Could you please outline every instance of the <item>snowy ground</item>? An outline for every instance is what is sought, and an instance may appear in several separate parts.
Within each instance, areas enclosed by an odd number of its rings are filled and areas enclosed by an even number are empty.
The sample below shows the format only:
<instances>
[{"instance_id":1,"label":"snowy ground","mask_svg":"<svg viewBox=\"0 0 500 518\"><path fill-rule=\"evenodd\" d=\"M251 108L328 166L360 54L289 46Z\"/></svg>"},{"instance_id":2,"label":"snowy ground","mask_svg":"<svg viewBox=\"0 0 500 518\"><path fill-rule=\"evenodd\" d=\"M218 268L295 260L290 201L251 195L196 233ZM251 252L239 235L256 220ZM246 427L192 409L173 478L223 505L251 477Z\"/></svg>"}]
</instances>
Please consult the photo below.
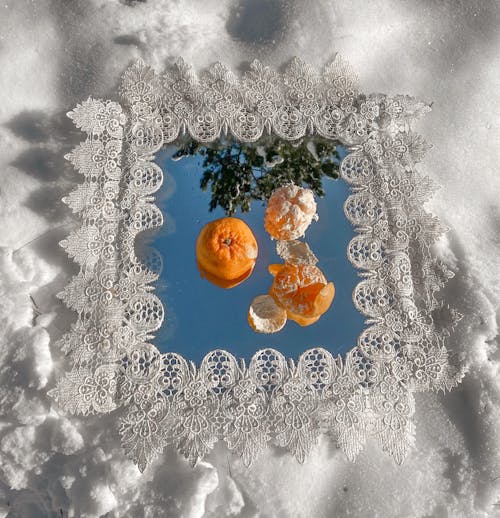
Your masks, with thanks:
<instances>
[{"instance_id":1,"label":"snowy ground","mask_svg":"<svg viewBox=\"0 0 500 518\"><path fill-rule=\"evenodd\" d=\"M492 0L337 1L227 0L4 0L0 6L0 483L0 517L120 516L317 518L344 517L500 517L500 359L498 329L500 290L500 178L498 172L500 133L500 4ZM142 475L122 454L111 417L82 419L61 416L46 397L65 362L53 343L73 318L54 297L75 270L57 243L70 229L71 219L59 200L77 178L61 157L81 138L63 114L88 96L108 96L125 66L138 55L157 66L180 55L200 69L218 59L234 67L255 57L276 66L297 54L318 67L339 50L359 73L365 92L409 93L435 104L418 129L435 145L423 164L427 173L443 185L431 207L452 229L437 251L459 271L444 295L465 315L454 348L470 366L462 386L450 394L417 396L417 446L401 468L376 448L367 448L353 465L324 438L302 467L289 456L271 450L248 471L221 446L193 471L170 450Z\"/></svg>"}]
</instances>

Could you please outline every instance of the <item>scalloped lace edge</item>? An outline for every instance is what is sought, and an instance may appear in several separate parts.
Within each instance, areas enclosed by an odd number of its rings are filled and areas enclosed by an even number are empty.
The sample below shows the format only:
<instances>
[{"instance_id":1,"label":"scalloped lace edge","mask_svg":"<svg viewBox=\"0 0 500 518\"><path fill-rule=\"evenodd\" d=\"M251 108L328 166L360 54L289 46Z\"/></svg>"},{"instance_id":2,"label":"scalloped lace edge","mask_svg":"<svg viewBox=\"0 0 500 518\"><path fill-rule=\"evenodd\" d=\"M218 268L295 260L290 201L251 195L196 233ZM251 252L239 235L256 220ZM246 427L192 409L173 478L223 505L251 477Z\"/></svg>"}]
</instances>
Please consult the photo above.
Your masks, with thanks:
<instances>
[{"instance_id":1,"label":"scalloped lace edge","mask_svg":"<svg viewBox=\"0 0 500 518\"><path fill-rule=\"evenodd\" d=\"M161 75L140 60L125 71L120 90L123 103L89 98L67 114L87 136L67 157L84 179L63 201L81 218L81 226L60 243L81 269L60 295L67 306L78 313L78 320L58 343L69 359L70 368L49 393L64 410L77 414L108 413L122 406L119 430L124 451L142 470L171 443L193 464L209 453L220 439L249 466L269 442L286 448L302 463L321 433L328 433L352 461L370 436L376 436L384 450L401 463L414 441L414 391L452 389L464 374L451 360L444 341L461 315L439 302L437 292L453 274L431 255L430 246L446 229L422 207L436 187L415 168L428 146L409 126L430 108L410 96L363 95L351 68L339 55L320 72L295 57L282 74L255 61L241 78L219 62L198 76L181 58ZM154 194L162 185L163 173L153 160L156 152L185 133L200 142L211 142L225 136L252 143L267 133L292 141L311 134L339 141L351 151L341 163L341 176L352 188L343 210L357 233L347 248L347 255L362 277L353 294L354 305L367 319L357 345L342 358L318 347L305 351L295 362L274 349L257 350L248 366L225 350L209 352L198 367L175 352L162 353L150 342L163 320L163 305L153 291L161 270L161 255L149 248L139 260L134 250L138 233L162 226L162 212L154 205Z\"/></svg>"}]
</instances>

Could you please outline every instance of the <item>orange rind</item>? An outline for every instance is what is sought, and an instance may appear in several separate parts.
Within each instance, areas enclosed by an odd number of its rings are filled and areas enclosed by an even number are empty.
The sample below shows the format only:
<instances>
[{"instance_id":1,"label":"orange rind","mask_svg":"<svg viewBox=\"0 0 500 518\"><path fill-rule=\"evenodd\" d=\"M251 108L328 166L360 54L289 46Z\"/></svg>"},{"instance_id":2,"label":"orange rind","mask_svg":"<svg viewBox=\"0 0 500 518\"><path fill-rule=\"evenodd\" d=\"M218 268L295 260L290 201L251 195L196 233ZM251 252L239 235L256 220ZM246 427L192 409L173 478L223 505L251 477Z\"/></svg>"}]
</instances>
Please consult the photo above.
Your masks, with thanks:
<instances>
[{"instance_id":1,"label":"orange rind","mask_svg":"<svg viewBox=\"0 0 500 518\"><path fill-rule=\"evenodd\" d=\"M283 241L279 240L276 245L276 252L285 262L296 265L303 264L317 264L318 260L306 242L295 240Z\"/></svg>"},{"instance_id":2,"label":"orange rind","mask_svg":"<svg viewBox=\"0 0 500 518\"><path fill-rule=\"evenodd\" d=\"M287 314L286 310L278 305L270 295L261 295L254 298L248 311L247 317L249 323L253 330L259 333L265 333L269 334L278 332L285 326L287 319Z\"/></svg>"},{"instance_id":3,"label":"orange rind","mask_svg":"<svg viewBox=\"0 0 500 518\"><path fill-rule=\"evenodd\" d=\"M308 318L298 314L288 311L287 310L287 315L288 319L293 321L300 325L300 326L305 327L313 324L317 322L321 317L321 316L314 317L310 317Z\"/></svg>"}]
</instances>

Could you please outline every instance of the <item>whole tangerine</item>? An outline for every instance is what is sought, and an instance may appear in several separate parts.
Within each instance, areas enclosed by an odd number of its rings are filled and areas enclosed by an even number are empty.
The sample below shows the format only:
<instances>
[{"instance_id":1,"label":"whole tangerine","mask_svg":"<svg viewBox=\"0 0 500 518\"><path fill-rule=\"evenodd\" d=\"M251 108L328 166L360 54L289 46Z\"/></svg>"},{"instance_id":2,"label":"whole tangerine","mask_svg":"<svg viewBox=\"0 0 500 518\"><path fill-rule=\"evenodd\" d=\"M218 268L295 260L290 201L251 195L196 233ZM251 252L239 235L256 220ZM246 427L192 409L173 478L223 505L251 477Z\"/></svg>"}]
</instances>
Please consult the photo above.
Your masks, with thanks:
<instances>
[{"instance_id":1,"label":"whole tangerine","mask_svg":"<svg viewBox=\"0 0 500 518\"><path fill-rule=\"evenodd\" d=\"M249 277L253 271L258 253L258 247L257 242L251 230L245 222L238 218L230 217L225 217L207 223L201 230L196 243L196 255L198 268L202 276L219 287L226 288L231 288L239 284Z\"/></svg>"}]
</instances>

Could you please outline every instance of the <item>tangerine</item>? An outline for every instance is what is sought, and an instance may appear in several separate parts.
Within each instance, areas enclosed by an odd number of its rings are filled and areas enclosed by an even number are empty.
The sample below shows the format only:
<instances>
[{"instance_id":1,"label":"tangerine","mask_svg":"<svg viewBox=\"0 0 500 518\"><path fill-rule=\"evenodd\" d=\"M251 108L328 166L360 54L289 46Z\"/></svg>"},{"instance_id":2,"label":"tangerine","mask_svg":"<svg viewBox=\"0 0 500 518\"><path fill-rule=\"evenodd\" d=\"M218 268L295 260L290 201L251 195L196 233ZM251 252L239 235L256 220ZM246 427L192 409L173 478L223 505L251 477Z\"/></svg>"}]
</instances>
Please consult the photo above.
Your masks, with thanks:
<instances>
[{"instance_id":1,"label":"tangerine","mask_svg":"<svg viewBox=\"0 0 500 518\"><path fill-rule=\"evenodd\" d=\"M219 287L226 288L231 288L239 284L249 277L253 271L258 253L258 246L255 238L251 230L245 222L238 218L230 217L224 217L208 223L201 230L196 243L196 255L198 267L202 276Z\"/></svg>"},{"instance_id":2,"label":"tangerine","mask_svg":"<svg viewBox=\"0 0 500 518\"><path fill-rule=\"evenodd\" d=\"M273 191L266 208L264 224L266 230L274 239L287 241L296 239L304 235L306 230L314 219L317 219L316 208L316 204L313 193L310 189L306 189L290 183Z\"/></svg>"},{"instance_id":3,"label":"tangerine","mask_svg":"<svg viewBox=\"0 0 500 518\"><path fill-rule=\"evenodd\" d=\"M276 302L287 311L287 317L302 326L307 326L316 322L329 308L335 296L335 288L333 282L327 282L325 276L318 267L313 264L273 264L269 266L269 271L274 277L273 283L269 292Z\"/></svg>"}]
</instances>

